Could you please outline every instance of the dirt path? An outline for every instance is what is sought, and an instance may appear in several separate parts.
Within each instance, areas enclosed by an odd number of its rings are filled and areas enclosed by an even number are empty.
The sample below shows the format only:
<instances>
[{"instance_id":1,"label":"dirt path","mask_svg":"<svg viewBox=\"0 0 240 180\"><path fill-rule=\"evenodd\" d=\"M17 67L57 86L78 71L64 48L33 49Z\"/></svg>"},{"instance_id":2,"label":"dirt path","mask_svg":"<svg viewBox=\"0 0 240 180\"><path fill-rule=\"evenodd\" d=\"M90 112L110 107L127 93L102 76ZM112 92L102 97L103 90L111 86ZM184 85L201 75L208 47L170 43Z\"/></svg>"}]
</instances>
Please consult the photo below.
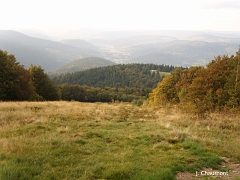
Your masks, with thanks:
<instances>
[{"instance_id":1,"label":"dirt path","mask_svg":"<svg viewBox=\"0 0 240 180\"><path fill-rule=\"evenodd\" d=\"M176 177L177 179L178 180L190 180L203 179L203 177L209 177L209 179L226 180L240 180L240 164L235 164L231 162L230 162L228 158L223 158L225 162L220 166L225 167L227 167L231 169L229 172L221 172L216 170L208 169L204 169L195 173L183 172L179 172ZM211 173L214 173L214 175L207 175Z\"/></svg>"}]
</instances>

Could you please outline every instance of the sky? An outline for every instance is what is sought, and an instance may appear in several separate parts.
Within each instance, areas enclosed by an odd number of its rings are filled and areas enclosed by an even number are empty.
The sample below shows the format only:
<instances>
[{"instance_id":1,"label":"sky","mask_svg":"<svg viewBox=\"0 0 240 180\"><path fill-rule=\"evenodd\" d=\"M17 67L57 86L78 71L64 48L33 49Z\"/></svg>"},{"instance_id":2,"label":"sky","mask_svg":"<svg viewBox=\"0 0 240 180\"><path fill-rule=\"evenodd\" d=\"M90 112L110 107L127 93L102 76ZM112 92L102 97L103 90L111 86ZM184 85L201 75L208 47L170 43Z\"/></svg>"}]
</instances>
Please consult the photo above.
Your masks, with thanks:
<instances>
[{"instance_id":1,"label":"sky","mask_svg":"<svg viewBox=\"0 0 240 180\"><path fill-rule=\"evenodd\" d=\"M240 0L0 0L0 30L6 29L10 29L14 30L19 29L40 29L44 30L53 28L66 29L91 28L114 29L135 29L158 30L203 30L226 31L240 31Z\"/></svg>"}]
</instances>

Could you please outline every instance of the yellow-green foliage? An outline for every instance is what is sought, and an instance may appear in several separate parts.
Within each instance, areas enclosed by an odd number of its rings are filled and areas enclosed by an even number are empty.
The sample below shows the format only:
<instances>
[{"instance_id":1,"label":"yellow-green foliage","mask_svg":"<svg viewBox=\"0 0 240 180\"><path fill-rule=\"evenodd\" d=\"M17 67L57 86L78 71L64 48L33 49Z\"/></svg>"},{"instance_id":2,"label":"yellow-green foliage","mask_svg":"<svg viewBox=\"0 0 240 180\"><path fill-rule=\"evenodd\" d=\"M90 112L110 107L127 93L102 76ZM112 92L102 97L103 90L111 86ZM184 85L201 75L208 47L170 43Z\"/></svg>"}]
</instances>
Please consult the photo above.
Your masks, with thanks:
<instances>
[{"instance_id":1,"label":"yellow-green foliage","mask_svg":"<svg viewBox=\"0 0 240 180\"><path fill-rule=\"evenodd\" d=\"M69 102L0 102L0 179L8 180L19 179L115 179L175 179L176 171L188 171L192 173L205 167L227 171L218 167L221 162L220 156L225 156L236 162L240 162L240 156L239 152L240 146L239 134L240 130L239 115L235 112L228 115L212 114L210 120L194 120L179 113L176 108L158 109L134 106L124 103L114 103L110 104Z\"/></svg>"}]
</instances>

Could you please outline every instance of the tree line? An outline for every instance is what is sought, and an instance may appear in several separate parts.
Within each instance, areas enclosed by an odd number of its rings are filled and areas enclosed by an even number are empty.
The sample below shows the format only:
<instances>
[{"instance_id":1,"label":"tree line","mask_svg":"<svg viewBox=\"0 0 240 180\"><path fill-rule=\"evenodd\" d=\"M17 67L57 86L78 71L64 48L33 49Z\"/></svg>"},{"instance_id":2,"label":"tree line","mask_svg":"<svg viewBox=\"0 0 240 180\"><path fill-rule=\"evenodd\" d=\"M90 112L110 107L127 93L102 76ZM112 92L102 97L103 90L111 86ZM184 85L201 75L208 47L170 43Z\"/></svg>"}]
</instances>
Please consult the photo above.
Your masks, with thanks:
<instances>
[{"instance_id":1,"label":"tree line","mask_svg":"<svg viewBox=\"0 0 240 180\"><path fill-rule=\"evenodd\" d=\"M76 85L73 85L63 84L59 86L61 90L62 96L61 95L62 100L70 101L75 100L73 101L88 102L117 102L115 101L122 102L135 102L135 104L141 105L145 99L147 99L148 95L151 91L153 89L148 88L142 89L144 88L136 88L124 87L120 88L104 87L93 87Z\"/></svg>"},{"instance_id":2,"label":"tree line","mask_svg":"<svg viewBox=\"0 0 240 180\"><path fill-rule=\"evenodd\" d=\"M190 67L190 68L183 70L177 67L171 74L164 78L150 94L149 97L149 103L155 106L164 105L168 103L178 104L180 108L189 112L200 114L204 114L211 111L220 110L223 108L234 108L239 107L240 103L240 94L239 57L239 52L237 55L229 57L226 55L222 56L218 56L213 60L205 67L201 66Z\"/></svg>"}]
</instances>

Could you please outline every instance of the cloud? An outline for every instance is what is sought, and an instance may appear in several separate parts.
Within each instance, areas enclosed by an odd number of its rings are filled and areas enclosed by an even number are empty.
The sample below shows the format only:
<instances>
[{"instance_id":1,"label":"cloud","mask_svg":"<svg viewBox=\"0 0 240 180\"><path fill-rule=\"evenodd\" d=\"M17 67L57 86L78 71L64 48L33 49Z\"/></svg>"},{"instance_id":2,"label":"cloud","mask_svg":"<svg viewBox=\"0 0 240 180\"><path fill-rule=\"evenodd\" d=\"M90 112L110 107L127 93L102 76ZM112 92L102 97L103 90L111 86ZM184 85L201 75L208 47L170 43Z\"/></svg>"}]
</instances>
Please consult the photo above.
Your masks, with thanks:
<instances>
[{"instance_id":1,"label":"cloud","mask_svg":"<svg viewBox=\"0 0 240 180\"><path fill-rule=\"evenodd\" d=\"M240 1L238 0L217 0L213 1L208 1L202 4L202 8L209 9L240 9Z\"/></svg>"}]
</instances>

